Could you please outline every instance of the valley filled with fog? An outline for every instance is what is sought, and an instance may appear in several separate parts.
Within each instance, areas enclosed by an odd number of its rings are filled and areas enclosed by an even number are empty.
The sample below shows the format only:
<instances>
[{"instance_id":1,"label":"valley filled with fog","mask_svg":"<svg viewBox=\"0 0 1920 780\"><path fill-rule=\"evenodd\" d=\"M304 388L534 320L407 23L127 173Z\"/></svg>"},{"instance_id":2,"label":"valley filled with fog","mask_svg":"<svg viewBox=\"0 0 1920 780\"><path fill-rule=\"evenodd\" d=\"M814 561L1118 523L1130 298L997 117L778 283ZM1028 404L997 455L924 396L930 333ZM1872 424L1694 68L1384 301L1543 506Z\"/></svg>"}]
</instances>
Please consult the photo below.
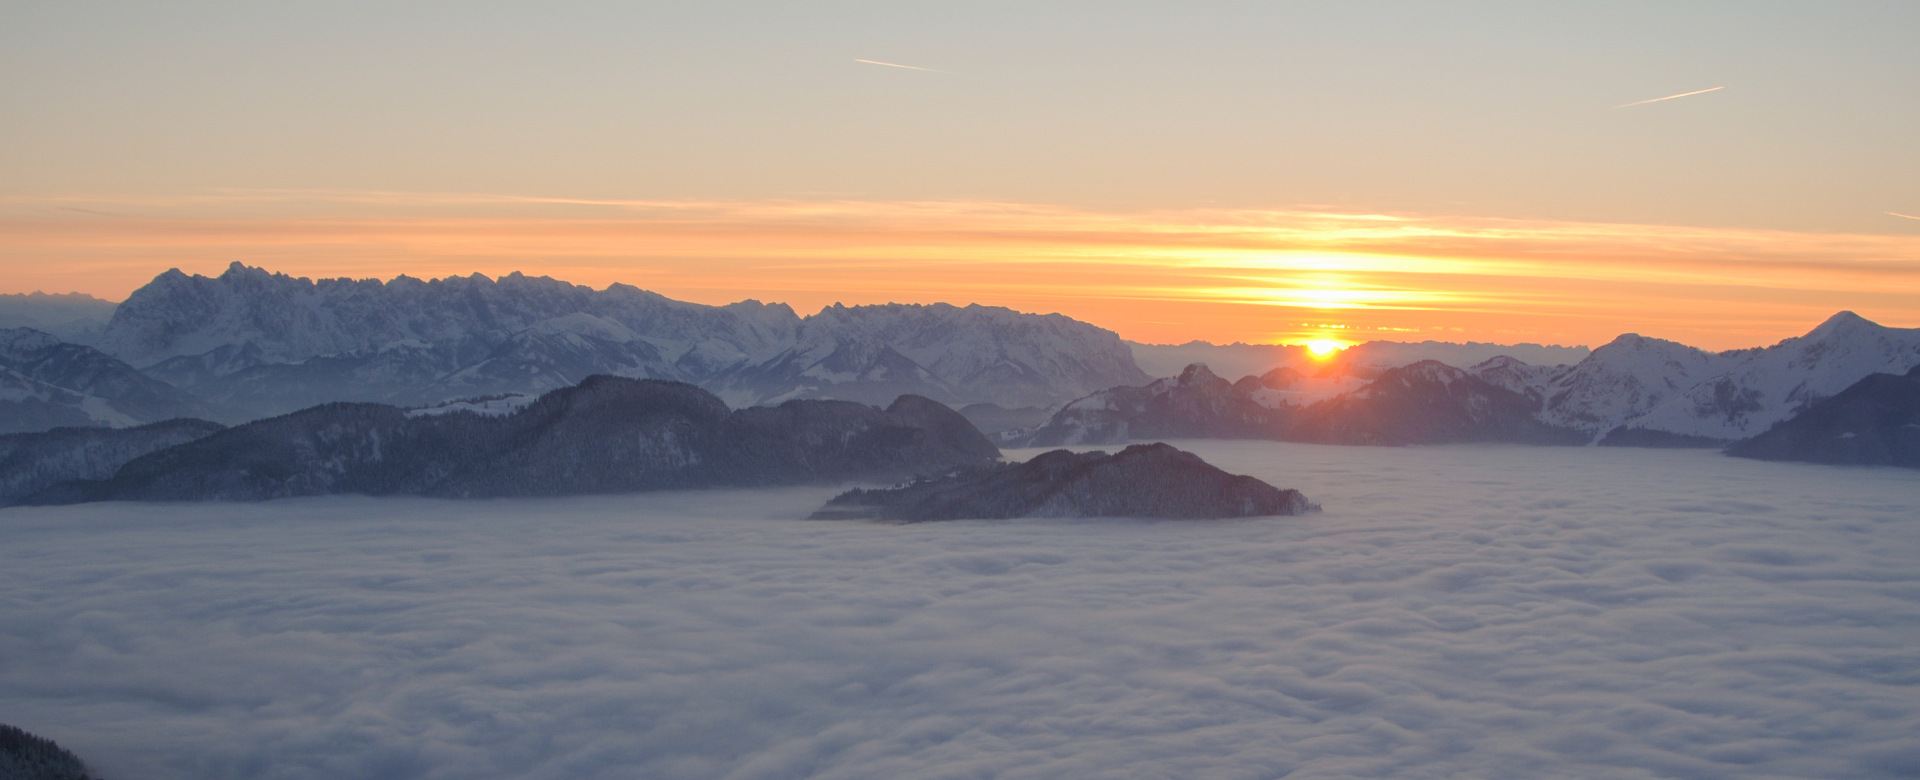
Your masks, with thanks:
<instances>
[{"instance_id":1,"label":"valley filled with fog","mask_svg":"<svg viewBox=\"0 0 1920 780\"><path fill-rule=\"evenodd\" d=\"M1326 511L1297 517L1229 521L1037 520L888 524L801 520L839 490L821 487L480 501L339 497L233 504L107 504L1 510L0 698L5 721L59 741L108 778L731 778L1906 777L1920 766L1920 484L1911 470L1747 461L1709 451L1471 445L1393 448L1180 440L1215 466L1302 491Z\"/></svg>"}]
</instances>

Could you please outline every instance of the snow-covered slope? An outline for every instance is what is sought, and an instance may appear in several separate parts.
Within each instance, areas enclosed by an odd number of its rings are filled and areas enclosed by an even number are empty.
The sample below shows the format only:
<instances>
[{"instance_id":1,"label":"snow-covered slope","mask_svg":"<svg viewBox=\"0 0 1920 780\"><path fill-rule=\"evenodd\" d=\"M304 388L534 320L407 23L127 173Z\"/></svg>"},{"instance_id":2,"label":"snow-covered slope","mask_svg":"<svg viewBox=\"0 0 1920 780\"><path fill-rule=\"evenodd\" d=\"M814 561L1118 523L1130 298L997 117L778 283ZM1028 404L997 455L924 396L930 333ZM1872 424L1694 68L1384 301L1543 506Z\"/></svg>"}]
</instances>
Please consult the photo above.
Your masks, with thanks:
<instances>
[{"instance_id":1,"label":"snow-covered slope","mask_svg":"<svg viewBox=\"0 0 1920 780\"><path fill-rule=\"evenodd\" d=\"M988 402L1010 407L1045 406L1119 384L1147 381L1124 343L1113 332L1057 314L1025 314L1002 307L937 305L831 306L804 320L795 347L765 364L745 367L712 383L731 403L772 401L793 397L833 397L860 400L858 386L918 394L949 402Z\"/></svg>"},{"instance_id":2,"label":"snow-covered slope","mask_svg":"<svg viewBox=\"0 0 1920 780\"><path fill-rule=\"evenodd\" d=\"M1920 362L1920 330L1883 327L1849 311L1840 312L1804 336L1788 339L1765 349L1741 351L1724 356L1734 363L1721 374L1698 384L1632 422L1635 426L1681 434L1722 439L1740 439L1756 435L1875 373L1902 374Z\"/></svg>"},{"instance_id":3,"label":"snow-covered slope","mask_svg":"<svg viewBox=\"0 0 1920 780\"><path fill-rule=\"evenodd\" d=\"M50 334L28 328L0 329L0 432L41 431L60 426L101 426L120 427L204 414L204 408L191 396L91 347L63 342Z\"/></svg>"},{"instance_id":4,"label":"snow-covered slope","mask_svg":"<svg viewBox=\"0 0 1920 780\"><path fill-rule=\"evenodd\" d=\"M1840 312L1807 334L1764 348L1714 353L1671 342L1626 333L1572 367L1534 367L1513 359L1496 359L1474 366L1471 371L1483 380L1543 401L1542 421L1578 429L1598 437L1620 427L1726 442L1754 436L1873 373L1902 373L1920 362L1920 329L1886 328L1850 312Z\"/></svg>"},{"instance_id":5,"label":"snow-covered slope","mask_svg":"<svg viewBox=\"0 0 1920 780\"><path fill-rule=\"evenodd\" d=\"M1596 350L1569 370L1550 373L1543 385L1514 390L1532 396L1536 390L1545 402L1540 418L1551 424L1599 434L1636 419L1691 389L1696 384L1731 369L1733 360L1725 356L1673 342L1626 333Z\"/></svg>"}]
</instances>

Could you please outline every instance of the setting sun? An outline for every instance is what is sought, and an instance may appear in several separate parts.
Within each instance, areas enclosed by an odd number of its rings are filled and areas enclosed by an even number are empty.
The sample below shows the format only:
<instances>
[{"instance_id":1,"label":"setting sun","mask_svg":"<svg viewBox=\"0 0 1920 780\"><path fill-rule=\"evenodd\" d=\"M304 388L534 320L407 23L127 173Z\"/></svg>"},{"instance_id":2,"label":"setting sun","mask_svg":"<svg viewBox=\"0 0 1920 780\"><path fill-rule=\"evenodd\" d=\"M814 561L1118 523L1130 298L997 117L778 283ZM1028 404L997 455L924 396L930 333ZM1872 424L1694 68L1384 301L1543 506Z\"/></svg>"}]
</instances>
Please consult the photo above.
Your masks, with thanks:
<instances>
[{"instance_id":1,"label":"setting sun","mask_svg":"<svg viewBox=\"0 0 1920 780\"><path fill-rule=\"evenodd\" d=\"M1331 356L1346 347L1345 343L1339 341L1327 339L1317 339L1305 342L1305 345L1316 359L1323 359Z\"/></svg>"}]
</instances>

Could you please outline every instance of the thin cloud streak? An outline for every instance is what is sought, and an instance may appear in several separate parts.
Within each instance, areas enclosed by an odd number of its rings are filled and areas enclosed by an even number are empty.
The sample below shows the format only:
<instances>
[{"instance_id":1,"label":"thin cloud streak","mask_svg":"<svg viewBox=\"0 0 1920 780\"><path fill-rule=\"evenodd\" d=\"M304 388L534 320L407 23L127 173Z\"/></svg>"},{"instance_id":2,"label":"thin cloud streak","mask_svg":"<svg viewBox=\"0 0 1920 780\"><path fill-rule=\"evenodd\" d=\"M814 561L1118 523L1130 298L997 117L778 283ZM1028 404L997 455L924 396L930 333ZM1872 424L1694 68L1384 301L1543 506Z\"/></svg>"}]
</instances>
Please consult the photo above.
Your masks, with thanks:
<instances>
[{"instance_id":1,"label":"thin cloud streak","mask_svg":"<svg viewBox=\"0 0 1920 780\"><path fill-rule=\"evenodd\" d=\"M1920 220L1920 216L1916 216L1893 212L1888 211L1887 214L1898 217L1915 220Z\"/></svg>"},{"instance_id":2,"label":"thin cloud streak","mask_svg":"<svg viewBox=\"0 0 1920 780\"><path fill-rule=\"evenodd\" d=\"M1658 102L1717 91L1726 88L1723 86L1716 87L1657 98L1639 101L1634 102L1617 106L1615 108L1622 108Z\"/></svg>"},{"instance_id":3,"label":"thin cloud streak","mask_svg":"<svg viewBox=\"0 0 1920 780\"><path fill-rule=\"evenodd\" d=\"M879 65L897 68L908 69L930 72L945 72L929 68L879 61L856 58L854 61L863 63Z\"/></svg>"}]
</instances>

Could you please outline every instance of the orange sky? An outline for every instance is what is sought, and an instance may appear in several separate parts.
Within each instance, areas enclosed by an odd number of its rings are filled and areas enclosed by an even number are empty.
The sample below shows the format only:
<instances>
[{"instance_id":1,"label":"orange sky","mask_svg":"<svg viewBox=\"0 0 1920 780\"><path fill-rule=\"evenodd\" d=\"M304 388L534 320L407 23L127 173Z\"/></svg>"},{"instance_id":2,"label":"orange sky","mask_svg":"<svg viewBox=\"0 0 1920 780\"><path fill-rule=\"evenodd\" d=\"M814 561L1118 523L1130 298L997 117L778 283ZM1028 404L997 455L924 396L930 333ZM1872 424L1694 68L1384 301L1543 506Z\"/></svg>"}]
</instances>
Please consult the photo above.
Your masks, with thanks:
<instances>
[{"instance_id":1,"label":"orange sky","mask_svg":"<svg viewBox=\"0 0 1920 780\"><path fill-rule=\"evenodd\" d=\"M1144 342L1294 342L1312 338L1523 342L1598 345L1627 330L1715 349L1757 346L1802 333L1837 310L1850 309L1889 326L1920 326L1920 237L1465 218L1428 215L1328 214L1308 209L1109 212L1005 203L809 201L598 201L377 193L253 192L174 200L16 199L0 203L0 262L9 269L2 292L79 291L117 300L168 267L214 276L233 260L304 277L422 277L519 271L600 287L620 281L684 300L718 304L748 298L787 302L805 314L829 303L972 302L1071 315Z\"/></svg>"}]
</instances>

